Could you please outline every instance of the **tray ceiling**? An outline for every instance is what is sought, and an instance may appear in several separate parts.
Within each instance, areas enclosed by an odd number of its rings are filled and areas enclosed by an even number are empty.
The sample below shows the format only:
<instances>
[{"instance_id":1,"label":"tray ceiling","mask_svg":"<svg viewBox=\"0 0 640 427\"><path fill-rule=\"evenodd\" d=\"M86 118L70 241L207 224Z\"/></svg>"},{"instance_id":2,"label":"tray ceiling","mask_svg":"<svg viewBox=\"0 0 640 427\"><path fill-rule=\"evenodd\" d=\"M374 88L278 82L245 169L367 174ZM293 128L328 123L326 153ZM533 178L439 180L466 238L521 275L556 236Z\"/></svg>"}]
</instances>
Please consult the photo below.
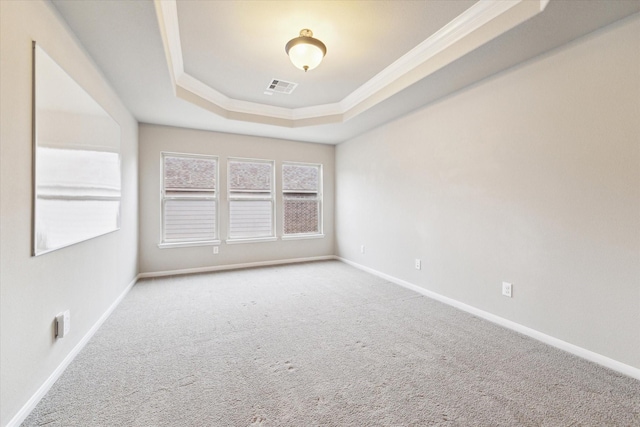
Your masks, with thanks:
<instances>
[{"instance_id":1,"label":"tray ceiling","mask_svg":"<svg viewBox=\"0 0 640 427\"><path fill-rule=\"evenodd\" d=\"M111 2L52 0L55 6L112 84L129 109L139 121L152 123L314 142L337 143L384 123L486 77L640 10L640 2L633 0L597 0L582 2L560 0L404 1L159 1ZM319 67L306 73L293 67L284 51L285 43L303 28L309 28L327 45L328 53ZM265 94L265 88L274 78L298 84L291 94Z\"/></svg>"}]
</instances>

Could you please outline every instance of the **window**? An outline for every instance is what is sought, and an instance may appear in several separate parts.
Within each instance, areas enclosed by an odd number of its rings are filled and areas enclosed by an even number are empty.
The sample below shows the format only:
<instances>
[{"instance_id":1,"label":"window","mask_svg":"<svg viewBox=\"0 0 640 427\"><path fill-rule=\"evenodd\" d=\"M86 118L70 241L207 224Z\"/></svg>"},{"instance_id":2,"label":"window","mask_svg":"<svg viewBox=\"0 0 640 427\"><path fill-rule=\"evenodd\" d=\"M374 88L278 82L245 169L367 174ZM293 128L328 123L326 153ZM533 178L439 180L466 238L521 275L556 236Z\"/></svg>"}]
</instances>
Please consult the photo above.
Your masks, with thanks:
<instances>
[{"instance_id":1,"label":"window","mask_svg":"<svg viewBox=\"0 0 640 427\"><path fill-rule=\"evenodd\" d=\"M218 243L217 220L217 185L218 161L217 157L211 156L168 153L162 153L162 240L160 247L200 245Z\"/></svg>"},{"instance_id":2,"label":"window","mask_svg":"<svg viewBox=\"0 0 640 427\"><path fill-rule=\"evenodd\" d=\"M275 240L274 225L274 194L273 190L274 172L274 161L239 159L229 159L228 166L229 212L229 241L264 240Z\"/></svg>"},{"instance_id":3,"label":"window","mask_svg":"<svg viewBox=\"0 0 640 427\"><path fill-rule=\"evenodd\" d=\"M322 165L301 164L293 163L283 163L283 170L284 236L322 235L322 194L321 190L322 176Z\"/></svg>"}]
</instances>

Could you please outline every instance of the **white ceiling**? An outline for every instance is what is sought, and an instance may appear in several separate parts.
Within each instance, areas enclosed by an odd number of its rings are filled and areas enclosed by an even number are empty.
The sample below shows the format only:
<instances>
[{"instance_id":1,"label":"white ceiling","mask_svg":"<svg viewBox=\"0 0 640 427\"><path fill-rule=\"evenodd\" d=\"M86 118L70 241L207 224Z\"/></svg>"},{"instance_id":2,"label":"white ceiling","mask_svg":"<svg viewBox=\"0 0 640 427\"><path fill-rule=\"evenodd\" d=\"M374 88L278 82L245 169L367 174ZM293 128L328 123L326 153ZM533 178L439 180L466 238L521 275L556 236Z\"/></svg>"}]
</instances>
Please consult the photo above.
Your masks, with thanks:
<instances>
[{"instance_id":1,"label":"white ceiling","mask_svg":"<svg viewBox=\"0 0 640 427\"><path fill-rule=\"evenodd\" d=\"M339 143L487 77L640 10L640 0L534 0L495 1L491 0L389 1L139 1L53 0L54 4L135 117L142 122L323 143ZM283 46L303 28L310 28L327 46L327 56L318 68L305 73L290 64ZM292 94L263 95L264 90L273 77L300 84Z\"/></svg>"},{"instance_id":2,"label":"white ceiling","mask_svg":"<svg viewBox=\"0 0 640 427\"><path fill-rule=\"evenodd\" d=\"M339 102L348 95L474 4L476 0L444 1L324 1L208 1L204 2L178 1L177 9L185 72L232 98L292 108L303 107ZM315 70L305 73L291 64L284 50L287 41L297 36L302 28L310 28L316 37L328 45L328 52L322 64ZM299 83L293 94L268 97L262 93L272 78Z\"/></svg>"}]
</instances>

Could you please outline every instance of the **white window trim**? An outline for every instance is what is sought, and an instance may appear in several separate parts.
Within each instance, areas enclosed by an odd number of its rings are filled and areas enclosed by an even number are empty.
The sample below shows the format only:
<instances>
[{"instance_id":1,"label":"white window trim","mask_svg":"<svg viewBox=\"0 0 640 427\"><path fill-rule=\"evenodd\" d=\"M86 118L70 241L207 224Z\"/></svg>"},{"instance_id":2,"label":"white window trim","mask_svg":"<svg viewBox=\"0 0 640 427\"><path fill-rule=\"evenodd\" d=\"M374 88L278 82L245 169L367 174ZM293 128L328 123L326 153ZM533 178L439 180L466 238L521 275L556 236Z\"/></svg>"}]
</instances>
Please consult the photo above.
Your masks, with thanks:
<instances>
[{"instance_id":1,"label":"white window trim","mask_svg":"<svg viewBox=\"0 0 640 427\"><path fill-rule=\"evenodd\" d=\"M220 182L219 178L220 174L220 160L218 156L205 154L172 152L162 151L160 158L160 202L159 206L160 210L160 241L157 246L162 249L186 247L207 246L213 246L218 245L222 242L219 238L219 210L220 201L219 192ZM164 241L164 204L165 200L174 199L182 199L178 197L165 197L164 172L164 160L166 156L171 157L204 158L216 160L216 186L213 197L209 196L198 197L198 199L204 199L215 200L215 216L216 220L215 225L215 234L219 239L209 240L181 241L169 242Z\"/></svg>"},{"instance_id":2,"label":"white window trim","mask_svg":"<svg viewBox=\"0 0 640 427\"><path fill-rule=\"evenodd\" d=\"M324 234L312 233L314 234L310 233L305 234L299 233L301 234L294 234L284 235L280 238L283 240L296 240L311 239L315 239L324 238L325 236Z\"/></svg>"},{"instance_id":3,"label":"white window trim","mask_svg":"<svg viewBox=\"0 0 640 427\"><path fill-rule=\"evenodd\" d=\"M254 243L269 242L273 242L278 240L278 238L274 236L275 237L243 238L228 239L224 242L227 244L233 244Z\"/></svg>"},{"instance_id":4,"label":"white window trim","mask_svg":"<svg viewBox=\"0 0 640 427\"><path fill-rule=\"evenodd\" d=\"M227 237L224 243L233 244L267 242L278 241L276 230L276 215L277 211L276 206L276 165L275 160L251 158L233 157L227 157L227 214L228 220L227 227ZM271 215L271 236L255 237L230 237L231 229L231 201L242 201L244 200L266 200L271 201L272 210ZM271 174L271 183L270 196L250 198L240 198L231 196L230 181L230 166L233 161L240 162L265 163L272 165Z\"/></svg>"},{"instance_id":5,"label":"white window trim","mask_svg":"<svg viewBox=\"0 0 640 427\"><path fill-rule=\"evenodd\" d=\"M281 186L281 194L283 203L282 234L281 240L299 240L306 239L325 238L323 225L324 219L324 203L323 186L324 166L320 163L311 163L287 161L282 161L281 172L282 179ZM284 186L284 165L294 165L319 167L319 186L317 194L318 194L319 206L319 216L318 233L313 233L285 234L284 227L284 197L285 193Z\"/></svg>"},{"instance_id":6,"label":"white window trim","mask_svg":"<svg viewBox=\"0 0 640 427\"><path fill-rule=\"evenodd\" d=\"M221 244L221 240L210 240L208 241L181 242L159 243L158 246L160 248L176 248L184 247L207 246L215 246Z\"/></svg>"}]
</instances>

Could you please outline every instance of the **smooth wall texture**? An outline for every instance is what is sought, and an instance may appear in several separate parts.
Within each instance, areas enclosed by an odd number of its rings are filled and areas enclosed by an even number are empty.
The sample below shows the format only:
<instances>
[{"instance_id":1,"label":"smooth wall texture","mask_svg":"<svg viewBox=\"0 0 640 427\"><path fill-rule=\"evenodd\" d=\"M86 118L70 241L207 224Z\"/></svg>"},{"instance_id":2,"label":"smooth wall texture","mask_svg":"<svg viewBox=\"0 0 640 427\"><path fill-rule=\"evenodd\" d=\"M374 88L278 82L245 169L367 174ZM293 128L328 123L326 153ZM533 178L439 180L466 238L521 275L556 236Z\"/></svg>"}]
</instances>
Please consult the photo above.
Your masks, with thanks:
<instances>
[{"instance_id":1,"label":"smooth wall texture","mask_svg":"<svg viewBox=\"0 0 640 427\"><path fill-rule=\"evenodd\" d=\"M414 113L339 145L336 150L336 227L337 255L640 369L640 83L640 17L636 15L459 92ZM513 298L501 297L501 282L513 283ZM422 259L422 270L414 269L414 259Z\"/></svg>"},{"instance_id":2,"label":"smooth wall texture","mask_svg":"<svg viewBox=\"0 0 640 427\"><path fill-rule=\"evenodd\" d=\"M189 269L334 255L334 146L186 129L145 124L141 124L139 133L140 149L140 188L140 272L153 273ZM323 193L324 238L320 238L235 244L225 244L228 229L227 176L227 157L234 157L275 160L276 176L276 236L282 236L282 196L277 192L281 190L281 166L283 161L289 161L322 164L324 178ZM200 246L176 248L159 248L161 228L160 179L161 152L172 152L215 155L219 157L219 202L221 206L219 210L220 235L223 241L219 248L219 254L214 255L211 246Z\"/></svg>"},{"instance_id":3,"label":"smooth wall texture","mask_svg":"<svg viewBox=\"0 0 640 427\"><path fill-rule=\"evenodd\" d=\"M51 5L43 1L1 1L0 6L0 51L0 100L0 208L1 372L0 425L5 426L33 395L96 322L123 292L137 275L137 123L121 103L100 72L88 57ZM122 197L120 230L37 257L31 257L32 171L32 40L36 41L119 123L121 130ZM66 309L71 310L71 332L62 340L54 340L54 317Z\"/></svg>"}]
</instances>

